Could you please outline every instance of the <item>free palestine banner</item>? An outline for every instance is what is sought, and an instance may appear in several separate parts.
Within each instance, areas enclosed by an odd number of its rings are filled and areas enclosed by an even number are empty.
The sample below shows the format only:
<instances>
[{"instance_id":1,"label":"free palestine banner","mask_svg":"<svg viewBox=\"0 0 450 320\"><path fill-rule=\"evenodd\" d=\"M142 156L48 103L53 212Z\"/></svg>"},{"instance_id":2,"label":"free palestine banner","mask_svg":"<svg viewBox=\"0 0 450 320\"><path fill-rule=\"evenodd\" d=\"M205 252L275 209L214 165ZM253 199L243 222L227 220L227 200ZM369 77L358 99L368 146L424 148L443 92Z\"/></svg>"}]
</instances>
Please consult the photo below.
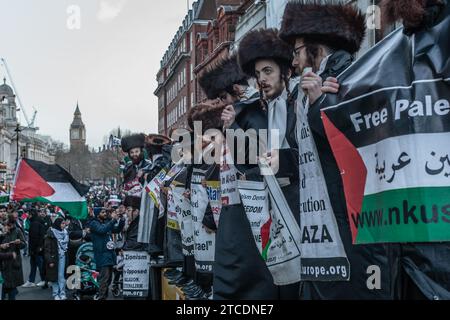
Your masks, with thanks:
<instances>
[{"instance_id":1,"label":"free palestine banner","mask_svg":"<svg viewBox=\"0 0 450 320\"><path fill-rule=\"evenodd\" d=\"M88 186L78 183L68 172L58 165L49 165L42 162L26 159L21 159L18 165L11 200L26 202L38 202L49 203L68 211L71 216L78 219L83 219L87 217L87 203L84 196L89 190Z\"/></svg>"},{"instance_id":2,"label":"free palestine banner","mask_svg":"<svg viewBox=\"0 0 450 320\"><path fill-rule=\"evenodd\" d=\"M338 77L342 86L339 95L327 99L322 110L323 123L343 180L349 222L354 244L401 242L433 242L450 241L450 48L448 41L450 34L450 18L448 14L433 30L408 37L403 34L401 29L394 32Z\"/></svg>"}]
</instances>

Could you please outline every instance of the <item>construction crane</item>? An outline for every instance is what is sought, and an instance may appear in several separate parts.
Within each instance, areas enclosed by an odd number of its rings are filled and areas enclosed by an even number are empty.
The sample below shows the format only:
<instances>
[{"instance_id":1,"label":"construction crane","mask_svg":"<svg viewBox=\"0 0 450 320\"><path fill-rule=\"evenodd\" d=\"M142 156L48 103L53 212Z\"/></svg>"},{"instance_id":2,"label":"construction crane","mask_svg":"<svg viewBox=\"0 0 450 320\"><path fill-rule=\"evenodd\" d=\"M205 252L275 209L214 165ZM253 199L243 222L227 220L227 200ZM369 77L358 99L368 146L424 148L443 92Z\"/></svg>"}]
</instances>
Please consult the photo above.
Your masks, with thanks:
<instances>
[{"instance_id":1,"label":"construction crane","mask_svg":"<svg viewBox=\"0 0 450 320\"><path fill-rule=\"evenodd\" d=\"M15 94L19 103L19 108L21 109L27 124L27 127L31 129L38 129L34 126L37 113L37 110L33 107L34 111L33 116L31 122L28 117L24 106L20 98L20 96L17 89L15 85L9 69L5 59L1 58L0 60L4 66L7 74L10 81Z\"/></svg>"},{"instance_id":2,"label":"construction crane","mask_svg":"<svg viewBox=\"0 0 450 320\"><path fill-rule=\"evenodd\" d=\"M37 115L37 111L35 107L32 107L34 111L33 114L32 118L31 119L29 127L32 128L37 129L35 130L39 129L35 126L35 123Z\"/></svg>"}]
</instances>

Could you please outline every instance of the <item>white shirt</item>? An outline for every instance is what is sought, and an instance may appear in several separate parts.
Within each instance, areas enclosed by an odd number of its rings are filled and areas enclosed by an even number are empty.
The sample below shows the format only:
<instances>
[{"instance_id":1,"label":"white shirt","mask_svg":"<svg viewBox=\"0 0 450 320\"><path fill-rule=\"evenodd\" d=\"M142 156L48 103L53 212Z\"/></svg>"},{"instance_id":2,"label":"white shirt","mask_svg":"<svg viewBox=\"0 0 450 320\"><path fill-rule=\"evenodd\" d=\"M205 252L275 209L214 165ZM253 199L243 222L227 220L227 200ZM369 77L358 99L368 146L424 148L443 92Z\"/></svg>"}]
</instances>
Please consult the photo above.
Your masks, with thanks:
<instances>
[{"instance_id":1,"label":"white shirt","mask_svg":"<svg viewBox=\"0 0 450 320\"><path fill-rule=\"evenodd\" d=\"M288 90L284 89L281 95L274 99L269 101L268 106L268 127L269 131L268 142L269 150L276 149L286 149L290 147L285 137L286 132L287 110L286 99L287 101L287 91ZM278 141L271 139L276 139L278 135ZM277 136L276 131L279 131Z\"/></svg>"},{"instance_id":2,"label":"white shirt","mask_svg":"<svg viewBox=\"0 0 450 320\"><path fill-rule=\"evenodd\" d=\"M285 136L286 132L287 114L288 114L287 107L287 102L288 96L287 91L285 88L280 96L268 102L268 127L269 131L268 142L269 150L276 149L286 149L291 148ZM299 78L292 78L289 83L290 91L292 91L299 83ZM279 133L278 138L278 144L275 140L273 144L271 137L272 130L278 130ZM272 137L275 139L276 134Z\"/></svg>"}]
</instances>

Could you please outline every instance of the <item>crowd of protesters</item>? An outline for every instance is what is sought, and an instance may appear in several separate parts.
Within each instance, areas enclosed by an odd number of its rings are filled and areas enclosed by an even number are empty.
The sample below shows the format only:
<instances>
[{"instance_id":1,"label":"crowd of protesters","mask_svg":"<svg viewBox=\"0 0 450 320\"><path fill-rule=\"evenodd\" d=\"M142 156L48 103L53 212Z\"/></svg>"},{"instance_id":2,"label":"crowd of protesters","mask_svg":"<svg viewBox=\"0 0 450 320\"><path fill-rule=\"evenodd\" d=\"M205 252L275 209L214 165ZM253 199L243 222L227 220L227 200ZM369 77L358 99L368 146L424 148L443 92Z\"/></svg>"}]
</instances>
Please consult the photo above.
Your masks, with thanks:
<instances>
[{"instance_id":1,"label":"crowd of protesters","mask_svg":"<svg viewBox=\"0 0 450 320\"><path fill-rule=\"evenodd\" d=\"M105 299L107 295L107 290L111 280L111 269L116 263L116 254L110 254L106 247L110 239L111 232L117 233L123 229L126 216L126 209L123 205L117 206L121 195L110 189L103 188L99 191L95 190L87 195L89 202L89 214L87 218L82 220L73 218L60 208L47 204L32 203L22 204L13 202L0 207L0 283L2 287L2 299L15 300L19 290L37 287L44 289L51 287L52 297L56 300L63 300L68 299L66 281L68 276L67 267L76 264L76 256L78 248L84 243L93 241L95 259L100 275L99 279L100 291L99 299ZM30 262L29 274L24 274L24 261ZM118 242L122 236L113 238ZM118 226L113 225L119 220ZM28 256L27 261L23 258Z\"/></svg>"},{"instance_id":2,"label":"crowd of protesters","mask_svg":"<svg viewBox=\"0 0 450 320\"><path fill-rule=\"evenodd\" d=\"M89 203L89 217L79 221L48 205L11 205L0 210L1 269L3 281L3 298L15 299L19 287L47 286L50 281L54 300L67 300L66 267L75 264L77 251L85 243L91 242L98 275L98 300L107 299L122 251L141 251L150 254L152 269L164 268L169 284L180 287L188 299L303 299L410 299L450 298L450 289L448 260L450 249L448 242L410 244L370 243L359 245L353 244L342 175L323 125L322 104L329 95L336 95L341 88L337 77L354 64L366 31L364 15L357 8L344 4L326 4L291 1L286 7L280 30L266 29L251 31L242 39L235 55L225 58L199 76L199 84L209 99L189 110L187 138L177 142L166 136L137 134L122 138L121 147L127 155L123 169L123 183L118 190L95 190L86 196ZM404 42L412 41L409 37L418 30L432 27L448 15L449 5L445 0L413 1L420 7L414 20L392 1L384 1L393 21L404 19L405 28L400 35ZM268 139L265 152L257 159L249 150L249 144L260 144L245 136L245 147L230 152L223 138L226 130L278 130L278 140ZM294 266L289 259L295 241L304 245L303 262L316 264L318 270L337 270L328 264L330 257L338 259L342 278L320 278L302 278L300 262ZM381 289L369 289L367 271L374 264L381 270ZM221 162L187 161L187 155L207 155L218 148ZM321 197L324 204L321 215L306 211L313 196ZM31 270L28 280L24 285L21 249L30 255ZM292 217L291 224L271 218L280 204ZM323 226L321 242L316 235L319 225L311 225L311 236L304 227L310 219L319 219ZM279 164L272 180L265 178L262 164ZM288 228L302 227L302 235L278 236ZM183 154L181 161L174 160L174 147L181 145ZM157 283L151 283L153 299L157 298ZM195 130L195 122L202 122L201 132ZM35 285L37 269L42 280ZM215 130L219 133L213 137L207 130ZM253 209L248 199L256 201ZM300 259L300 252L291 260ZM251 214L262 213L255 219ZM270 264L278 258L282 262Z\"/></svg>"}]
</instances>

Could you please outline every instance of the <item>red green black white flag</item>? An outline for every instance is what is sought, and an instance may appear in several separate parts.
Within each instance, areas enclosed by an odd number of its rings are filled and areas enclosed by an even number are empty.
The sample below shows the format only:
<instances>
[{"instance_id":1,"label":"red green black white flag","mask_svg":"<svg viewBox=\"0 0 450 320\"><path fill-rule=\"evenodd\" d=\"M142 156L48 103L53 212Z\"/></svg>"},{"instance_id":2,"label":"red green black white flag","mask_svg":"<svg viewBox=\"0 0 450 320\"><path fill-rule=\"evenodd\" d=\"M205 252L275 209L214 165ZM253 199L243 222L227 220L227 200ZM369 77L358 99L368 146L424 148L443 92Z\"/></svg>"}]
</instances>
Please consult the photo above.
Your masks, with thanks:
<instances>
[{"instance_id":1,"label":"red green black white flag","mask_svg":"<svg viewBox=\"0 0 450 320\"><path fill-rule=\"evenodd\" d=\"M21 159L18 165L11 199L15 201L28 202L38 202L49 203L65 210L73 217L79 219L83 219L87 217L87 202L84 196L89 191L89 187L78 182L64 169L58 165L49 165L42 162L26 159Z\"/></svg>"}]
</instances>

